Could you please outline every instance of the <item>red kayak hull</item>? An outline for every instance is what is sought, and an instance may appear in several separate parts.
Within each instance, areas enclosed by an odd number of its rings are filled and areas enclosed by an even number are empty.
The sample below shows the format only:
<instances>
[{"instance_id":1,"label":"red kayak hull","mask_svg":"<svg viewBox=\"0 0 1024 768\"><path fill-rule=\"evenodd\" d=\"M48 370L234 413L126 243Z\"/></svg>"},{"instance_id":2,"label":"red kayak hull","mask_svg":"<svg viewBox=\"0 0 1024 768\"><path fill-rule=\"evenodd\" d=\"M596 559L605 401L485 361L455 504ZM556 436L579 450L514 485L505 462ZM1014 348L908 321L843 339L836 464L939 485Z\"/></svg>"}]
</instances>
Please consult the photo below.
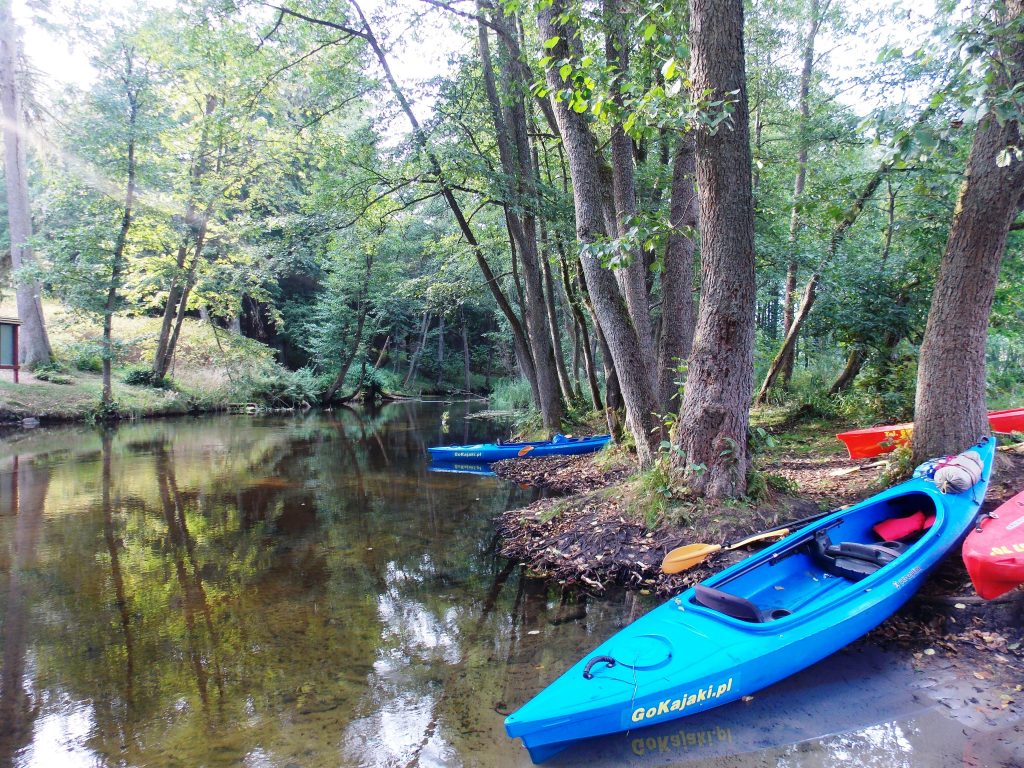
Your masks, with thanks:
<instances>
[{"instance_id":1,"label":"red kayak hull","mask_svg":"<svg viewBox=\"0 0 1024 768\"><path fill-rule=\"evenodd\" d=\"M851 459L860 459L869 458L893 451L898 447L909 442L913 429L913 423L894 424L842 432L835 436L846 445ZM1024 432L1024 408L989 411L988 417L991 429L999 433Z\"/></svg>"},{"instance_id":2,"label":"red kayak hull","mask_svg":"<svg viewBox=\"0 0 1024 768\"><path fill-rule=\"evenodd\" d=\"M994 510L992 518L982 518L980 525L973 530L964 541L962 552L964 562L978 594L985 599L993 599L1024 583L1024 490Z\"/></svg>"}]
</instances>

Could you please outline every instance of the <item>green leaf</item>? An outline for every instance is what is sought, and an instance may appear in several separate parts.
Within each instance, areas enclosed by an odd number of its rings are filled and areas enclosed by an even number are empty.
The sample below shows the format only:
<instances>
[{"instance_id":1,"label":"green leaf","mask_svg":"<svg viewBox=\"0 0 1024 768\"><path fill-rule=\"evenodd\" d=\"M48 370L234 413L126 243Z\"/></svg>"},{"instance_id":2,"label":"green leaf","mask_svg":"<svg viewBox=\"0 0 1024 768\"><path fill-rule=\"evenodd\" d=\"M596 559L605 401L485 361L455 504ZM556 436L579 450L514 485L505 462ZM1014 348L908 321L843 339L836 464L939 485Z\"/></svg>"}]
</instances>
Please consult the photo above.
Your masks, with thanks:
<instances>
[{"instance_id":1,"label":"green leaf","mask_svg":"<svg viewBox=\"0 0 1024 768\"><path fill-rule=\"evenodd\" d=\"M550 49L556 46L560 42L561 38L558 36L553 36L544 41L543 46L546 49Z\"/></svg>"},{"instance_id":2,"label":"green leaf","mask_svg":"<svg viewBox=\"0 0 1024 768\"><path fill-rule=\"evenodd\" d=\"M645 41L649 42L653 37L657 30L656 24L650 22L645 28L643 33L643 37Z\"/></svg>"},{"instance_id":3,"label":"green leaf","mask_svg":"<svg viewBox=\"0 0 1024 768\"><path fill-rule=\"evenodd\" d=\"M572 64L566 63L561 66L559 70L559 74L562 80L566 81L573 70Z\"/></svg>"}]
</instances>

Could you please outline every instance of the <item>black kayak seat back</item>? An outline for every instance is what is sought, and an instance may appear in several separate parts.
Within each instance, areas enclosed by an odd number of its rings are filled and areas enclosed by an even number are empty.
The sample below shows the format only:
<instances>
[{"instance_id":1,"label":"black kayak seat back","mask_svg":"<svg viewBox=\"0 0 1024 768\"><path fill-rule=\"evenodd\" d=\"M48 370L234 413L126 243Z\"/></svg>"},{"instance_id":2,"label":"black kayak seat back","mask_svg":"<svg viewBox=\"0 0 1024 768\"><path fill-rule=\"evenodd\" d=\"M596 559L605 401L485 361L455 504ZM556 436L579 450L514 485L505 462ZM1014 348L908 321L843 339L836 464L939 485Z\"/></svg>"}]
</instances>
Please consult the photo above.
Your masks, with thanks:
<instances>
[{"instance_id":1,"label":"black kayak seat back","mask_svg":"<svg viewBox=\"0 0 1024 768\"><path fill-rule=\"evenodd\" d=\"M695 592L694 599L696 603L733 618L753 623L765 623L790 614L786 609L763 610L745 598L697 583L694 588Z\"/></svg>"},{"instance_id":2,"label":"black kayak seat back","mask_svg":"<svg viewBox=\"0 0 1024 768\"><path fill-rule=\"evenodd\" d=\"M855 581L865 578L901 555L906 548L906 544L899 542L884 542L877 544L869 544L858 542L841 542L833 545L824 529L816 532L812 545L812 557L828 573Z\"/></svg>"}]
</instances>

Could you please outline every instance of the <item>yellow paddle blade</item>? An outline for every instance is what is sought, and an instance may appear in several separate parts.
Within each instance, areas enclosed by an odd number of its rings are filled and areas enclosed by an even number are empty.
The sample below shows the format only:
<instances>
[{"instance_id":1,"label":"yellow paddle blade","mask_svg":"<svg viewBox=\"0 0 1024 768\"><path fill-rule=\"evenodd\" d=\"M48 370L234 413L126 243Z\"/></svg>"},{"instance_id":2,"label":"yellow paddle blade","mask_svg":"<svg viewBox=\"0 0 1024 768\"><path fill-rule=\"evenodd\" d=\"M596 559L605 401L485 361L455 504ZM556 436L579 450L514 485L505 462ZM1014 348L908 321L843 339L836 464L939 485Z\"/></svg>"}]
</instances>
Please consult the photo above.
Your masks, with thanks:
<instances>
[{"instance_id":1,"label":"yellow paddle blade","mask_svg":"<svg viewBox=\"0 0 1024 768\"><path fill-rule=\"evenodd\" d=\"M710 555L722 549L721 545L696 543L674 549L665 555L662 565L662 572L669 574L677 573L689 569L702 562Z\"/></svg>"},{"instance_id":2,"label":"yellow paddle blade","mask_svg":"<svg viewBox=\"0 0 1024 768\"><path fill-rule=\"evenodd\" d=\"M674 549L667 554L663 560L662 571L667 574L678 573L689 569L701 563L709 556L723 549L722 545L696 543ZM753 535L724 548L729 551L743 547L755 542L769 538L783 537L790 532L787 527L779 530L764 532Z\"/></svg>"}]
</instances>

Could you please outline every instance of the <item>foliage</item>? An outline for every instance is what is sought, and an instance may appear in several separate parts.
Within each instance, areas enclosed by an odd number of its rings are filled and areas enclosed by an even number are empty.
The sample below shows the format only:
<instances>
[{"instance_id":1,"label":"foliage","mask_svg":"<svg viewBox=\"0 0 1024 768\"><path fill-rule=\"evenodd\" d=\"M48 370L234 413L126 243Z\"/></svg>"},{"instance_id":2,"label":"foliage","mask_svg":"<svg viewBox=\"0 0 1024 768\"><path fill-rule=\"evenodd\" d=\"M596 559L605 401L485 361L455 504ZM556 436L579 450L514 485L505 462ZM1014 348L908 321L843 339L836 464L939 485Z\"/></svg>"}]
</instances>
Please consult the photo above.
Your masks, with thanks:
<instances>
[{"instance_id":1,"label":"foliage","mask_svg":"<svg viewBox=\"0 0 1024 768\"><path fill-rule=\"evenodd\" d=\"M123 379L126 384L137 386L145 386L165 389L170 387L170 383L165 377L156 377L150 367L133 366L124 372Z\"/></svg>"},{"instance_id":2,"label":"foliage","mask_svg":"<svg viewBox=\"0 0 1024 768\"><path fill-rule=\"evenodd\" d=\"M492 383L491 391L488 397L491 407L497 410L522 411L528 410L532 404L532 396L529 385L524 379L503 379Z\"/></svg>"}]
</instances>

